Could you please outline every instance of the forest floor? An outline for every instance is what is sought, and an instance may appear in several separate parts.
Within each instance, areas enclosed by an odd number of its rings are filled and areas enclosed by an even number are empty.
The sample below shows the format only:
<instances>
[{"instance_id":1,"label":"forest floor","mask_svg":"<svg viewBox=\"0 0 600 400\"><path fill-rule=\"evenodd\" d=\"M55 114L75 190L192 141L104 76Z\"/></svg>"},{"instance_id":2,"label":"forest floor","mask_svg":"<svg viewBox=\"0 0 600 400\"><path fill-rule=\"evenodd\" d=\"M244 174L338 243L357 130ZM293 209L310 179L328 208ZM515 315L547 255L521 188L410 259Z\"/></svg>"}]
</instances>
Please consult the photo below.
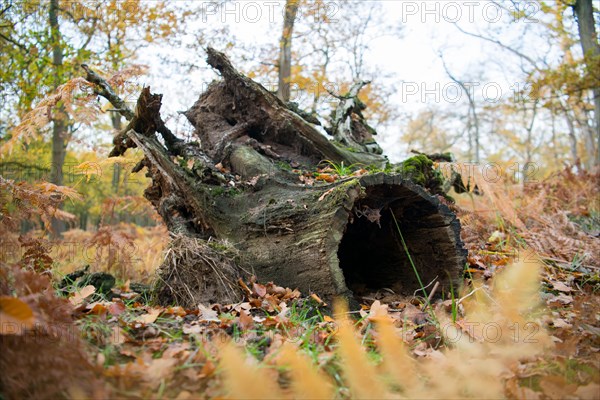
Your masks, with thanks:
<instances>
[{"instance_id":1,"label":"forest floor","mask_svg":"<svg viewBox=\"0 0 600 400\"><path fill-rule=\"evenodd\" d=\"M195 309L156 306L130 282L150 279L166 241L163 228L129 234L145 238L138 245L147 268L111 270L119 278L109 297L95 293L94 286L69 286L66 295L74 310L76 333L69 344L81 341L82 359L68 354L57 340L36 350L28 344L26 333L16 331L7 343L14 359L38 360L13 364L13 380L6 379L3 390L7 399L24 393L50 397L54 395L131 398L305 398L326 397L347 398L467 398L600 399L600 209L598 193L598 175L577 174L568 169L545 180L518 185L478 183L484 196L457 196L456 210L463 228L463 240L469 252L463 287L449 298L430 302L424 297L401 298L384 289L361 297L362 310L348 313L342 304L326 305L318 296L264 282L239 282L246 299L238 304L201 304ZM34 351L44 352L49 360L62 359L67 368L50 374L40 370L43 360L31 356ZM50 312L43 318L30 300L24 300L33 310L34 322L51 324ZM36 279L27 276L12 291L32 290ZM71 381L67 376L70 366L93 372ZM22 322L26 317L16 312L11 316ZM22 376L29 380L25 386L16 379ZM64 379L68 384L55 384L56 379ZM80 351L71 345L67 352ZM51 380L37 375L53 375ZM9 309L3 304L4 318Z\"/></svg>"}]
</instances>

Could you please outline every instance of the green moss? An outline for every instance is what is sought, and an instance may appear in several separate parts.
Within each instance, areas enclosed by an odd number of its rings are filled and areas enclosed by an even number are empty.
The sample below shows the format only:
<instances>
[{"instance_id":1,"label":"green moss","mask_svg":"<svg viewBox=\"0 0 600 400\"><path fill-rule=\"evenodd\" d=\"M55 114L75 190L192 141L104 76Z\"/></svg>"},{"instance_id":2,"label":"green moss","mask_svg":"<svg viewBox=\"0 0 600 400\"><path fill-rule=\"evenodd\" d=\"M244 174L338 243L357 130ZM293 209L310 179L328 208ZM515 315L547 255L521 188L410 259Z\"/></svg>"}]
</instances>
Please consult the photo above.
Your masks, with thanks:
<instances>
[{"instance_id":1,"label":"green moss","mask_svg":"<svg viewBox=\"0 0 600 400\"><path fill-rule=\"evenodd\" d=\"M282 161L277 161L276 164L281 170L290 171L292 171L292 168L288 162Z\"/></svg>"},{"instance_id":2,"label":"green moss","mask_svg":"<svg viewBox=\"0 0 600 400\"><path fill-rule=\"evenodd\" d=\"M214 241L210 240L212 241L206 241L206 244L212 249L221 254L229 257L233 257L237 255L237 251L236 250L231 244L227 242L222 240L218 240Z\"/></svg>"},{"instance_id":3,"label":"green moss","mask_svg":"<svg viewBox=\"0 0 600 400\"><path fill-rule=\"evenodd\" d=\"M345 202L348 198L348 191L353 187L360 186L359 179L355 178L341 183L330 193L323 199L324 203L326 201L332 204L341 204ZM323 194L319 192L316 196L316 200ZM361 190L365 190L362 187Z\"/></svg>"},{"instance_id":4,"label":"green moss","mask_svg":"<svg viewBox=\"0 0 600 400\"><path fill-rule=\"evenodd\" d=\"M428 189L435 194L444 194L443 187L444 180L440 171L433 168L433 161L424 155L417 155L402 162L393 169L393 172L400 174L403 178L411 181Z\"/></svg>"},{"instance_id":5,"label":"green moss","mask_svg":"<svg viewBox=\"0 0 600 400\"><path fill-rule=\"evenodd\" d=\"M224 187L218 186L220 187L214 187L209 189L211 194L215 197L233 197L243 192L240 189L231 187Z\"/></svg>"},{"instance_id":6,"label":"green moss","mask_svg":"<svg viewBox=\"0 0 600 400\"><path fill-rule=\"evenodd\" d=\"M209 189L211 194L216 197L218 197L223 196L225 192L225 188L221 187L214 187L216 188L211 188Z\"/></svg>"},{"instance_id":7,"label":"green moss","mask_svg":"<svg viewBox=\"0 0 600 400\"><path fill-rule=\"evenodd\" d=\"M404 178L409 179L413 182L422 186L425 186L429 173L433 168L433 163L430 159L423 155L418 155L408 159L401 163L398 167L398 171Z\"/></svg>"},{"instance_id":8,"label":"green moss","mask_svg":"<svg viewBox=\"0 0 600 400\"><path fill-rule=\"evenodd\" d=\"M358 153L362 151L352 146L349 146L340 142L341 141L333 140L330 142L332 143L339 148L353 153Z\"/></svg>"}]
</instances>

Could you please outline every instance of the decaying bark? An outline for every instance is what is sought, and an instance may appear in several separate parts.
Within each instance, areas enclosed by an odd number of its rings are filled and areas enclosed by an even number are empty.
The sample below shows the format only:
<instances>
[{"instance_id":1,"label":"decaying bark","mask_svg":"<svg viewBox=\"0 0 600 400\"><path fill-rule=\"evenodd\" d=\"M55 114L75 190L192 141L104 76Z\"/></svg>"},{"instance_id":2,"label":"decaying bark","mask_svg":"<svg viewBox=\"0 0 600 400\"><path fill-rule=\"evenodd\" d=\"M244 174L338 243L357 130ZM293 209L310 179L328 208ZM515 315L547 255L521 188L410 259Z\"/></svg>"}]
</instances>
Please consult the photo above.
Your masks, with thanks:
<instances>
[{"instance_id":1,"label":"decaying bark","mask_svg":"<svg viewBox=\"0 0 600 400\"><path fill-rule=\"evenodd\" d=\"M411 258L424 286L437 280L446 291L449 282L460 277L466 254L459 237L460 225L455 216L439 197L415 182L428 186L425 179L413 180L415 168L411 163L411 174L377 174L343 178L333 183L306 184L293 169L313 171L322 160L348 165L357 163L382 168L387 164L373 138L374 132L362 118L358 92L364 83L356 84L350 93L342 98L332 123L333 141L259 84L239 73L223 54L208 48L208 63L221 73L223 80L212 83L185 115L193 125L199 142L184 143L169 132L159 115L160 97L144 89L127 127L115 137L114 154L122 154L128 147L140 147L145 156L136 169L147 168L152 184L145 192L177 240L197 249L172 251L161 271L160 298L166 302L175 300L188 306L198 302L237 300L230 283L254 273L259 279L317 294L328 301L335 296L351 297L362 290L387 288L410 296L421 287L411 265ZM219 272L218 252L235 250L236 258L226 257L226 265ZM189 273L195 274L204 276L190 285ZM162 134L164 145L156 138L155 132ZM183 275L179 269L186 262L188 266Z\"/></svg>"},{"instance_id":2,"label":"decaying bark","mask_svg":"<svg viewBox=\"0 0 600 400\"><path fill-rule=\"evenodd\" d=\"M330 93L339 99L339 103L333 115L331 132L335 140L342 144L355 149L359 149L364 152L378 154L382 154L383 150L379 146L373 137L377 133L374 129L368 125L361 112L367 107L358 97L359 92L362 88L370 83L369 81L361 81L354 84L346 96L340 96Z\"/></svg>"}]
</instances>

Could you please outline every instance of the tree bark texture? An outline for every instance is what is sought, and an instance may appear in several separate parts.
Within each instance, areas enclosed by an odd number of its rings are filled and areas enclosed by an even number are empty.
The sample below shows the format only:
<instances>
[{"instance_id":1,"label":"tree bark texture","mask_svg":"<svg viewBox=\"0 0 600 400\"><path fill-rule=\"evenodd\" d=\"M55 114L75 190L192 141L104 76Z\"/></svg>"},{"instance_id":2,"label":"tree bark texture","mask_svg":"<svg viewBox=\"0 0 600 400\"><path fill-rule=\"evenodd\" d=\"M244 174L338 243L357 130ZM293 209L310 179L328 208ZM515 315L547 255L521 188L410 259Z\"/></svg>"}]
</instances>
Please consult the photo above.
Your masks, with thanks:
<instances>
[{"instance_id":1,"label":"tree bark texture","mask_svg":"<svg viewBox=\"0 0 600 400\"><path fill-rule=\"evenodd\" d=\"M63 106L59 105L54 112L56 113L52 116L53 127L52 130L52 158L51 183L59 186L63 186L63 166L65 161L66 155L68 128L68 116L65 111ZM52 49L52 57L54 81L54 87L57 88L62 82L63 54L60 29L58 17L59 11L59 4L58 0L51 0L49 7L49 24L51 33ZM66 228L65 222L57 218L52 218L52 233L54 237L61 237Z\"/></svg>"},{"instance_id":2,"label":"tree bark texture","mask_svg":"<svg viewBox=\"0 0 600 400\"><path fill-rule=\"evenodd\" d=\"M290 84L291 74L292 52L292 41L293 29L299 5L299 0L286 0L284 22L280 44L278 83L278 97L283 101L287 103L290 99Z\"/></svg>"},{"instance_id":3,"label":"tree bark texture","mask_svg":"<svg viewBox=\"0 0 600 400\"><path fill-rule=\"evenodd\" d=\"M595 27L594 12L592 0L577 0L573 6L574 12L577 18L577 23L581 46L584 54L586 65L594 80L595 84L592 90L594 105L594 119L596 142L596 152L594 153L594 148L590 149L593 162L596 166L600 165L600 69L599 65L600 61L600 47L597 34Z\"/></svg>"}]
</instances>

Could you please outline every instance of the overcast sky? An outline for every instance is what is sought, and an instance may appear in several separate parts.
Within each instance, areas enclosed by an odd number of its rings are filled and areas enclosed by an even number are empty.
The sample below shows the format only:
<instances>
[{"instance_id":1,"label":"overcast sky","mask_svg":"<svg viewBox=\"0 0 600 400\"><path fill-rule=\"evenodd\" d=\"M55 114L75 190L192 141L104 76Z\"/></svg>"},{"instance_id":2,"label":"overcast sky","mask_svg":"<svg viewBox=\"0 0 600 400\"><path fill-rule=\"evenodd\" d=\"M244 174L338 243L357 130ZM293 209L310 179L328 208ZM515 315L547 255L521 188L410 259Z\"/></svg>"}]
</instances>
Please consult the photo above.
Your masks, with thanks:
<instances>
[{"instance_id":1,"label":"overcast sky","mask_svg":"<svg viewBox=\"0 0 600 400\"><path fill-rule=\"evenodd\" d=\"M403 27L401 38L383 35L371 43L368 55L368 62L391 74L391 78L399 89L391 101L409 116L435 102L447 107L458 107L467 99L445 73L439 54L443 52L447 65L459 79L473 82L473 93L483 100L493 101L501 96L511 96L516 87L522 86L524 77L517 65L510 66L510 54L494 45L466 35L458 30L456 25L470 32L483 32L487 29L504 29L503 36L509 43L525 29L535 31L540 15L536 1L521 4L526 17L513 23L514 29L506 29L505 21L511 18L507 11L488 1L432 1L379 0L386 21ZM189 54L182 49L148 47L139 60L151 66L147 84L152 85L152 90L164 94L165 111L172 115L191 106L202 90L216 75L205 64L203 55ZM284 2L247 0L222 5L212 2L203 2L205 12L193 23L206 28L228 26L236 38L235 46L228 53L236 53L237 47L278 43L281 31ZM401 145L399 137L403 121L379 130L380 135L378 140L392 161L397 161L405 157L407 149ZM170 73L170 66L156 64L154 55L158 52L196 63L201 69L183 77ZM528 52L547 51L546 39L529 34L522 45ZM182 116L169 121L180 133L190 129ZM334 20L338 14L337 2L327 2L324 12ZM183 41L195 40L190 36ZM190 82L181 83L184 78ZM504 2L509 7L512 2Z\"/></svg>"}]
</instances>

